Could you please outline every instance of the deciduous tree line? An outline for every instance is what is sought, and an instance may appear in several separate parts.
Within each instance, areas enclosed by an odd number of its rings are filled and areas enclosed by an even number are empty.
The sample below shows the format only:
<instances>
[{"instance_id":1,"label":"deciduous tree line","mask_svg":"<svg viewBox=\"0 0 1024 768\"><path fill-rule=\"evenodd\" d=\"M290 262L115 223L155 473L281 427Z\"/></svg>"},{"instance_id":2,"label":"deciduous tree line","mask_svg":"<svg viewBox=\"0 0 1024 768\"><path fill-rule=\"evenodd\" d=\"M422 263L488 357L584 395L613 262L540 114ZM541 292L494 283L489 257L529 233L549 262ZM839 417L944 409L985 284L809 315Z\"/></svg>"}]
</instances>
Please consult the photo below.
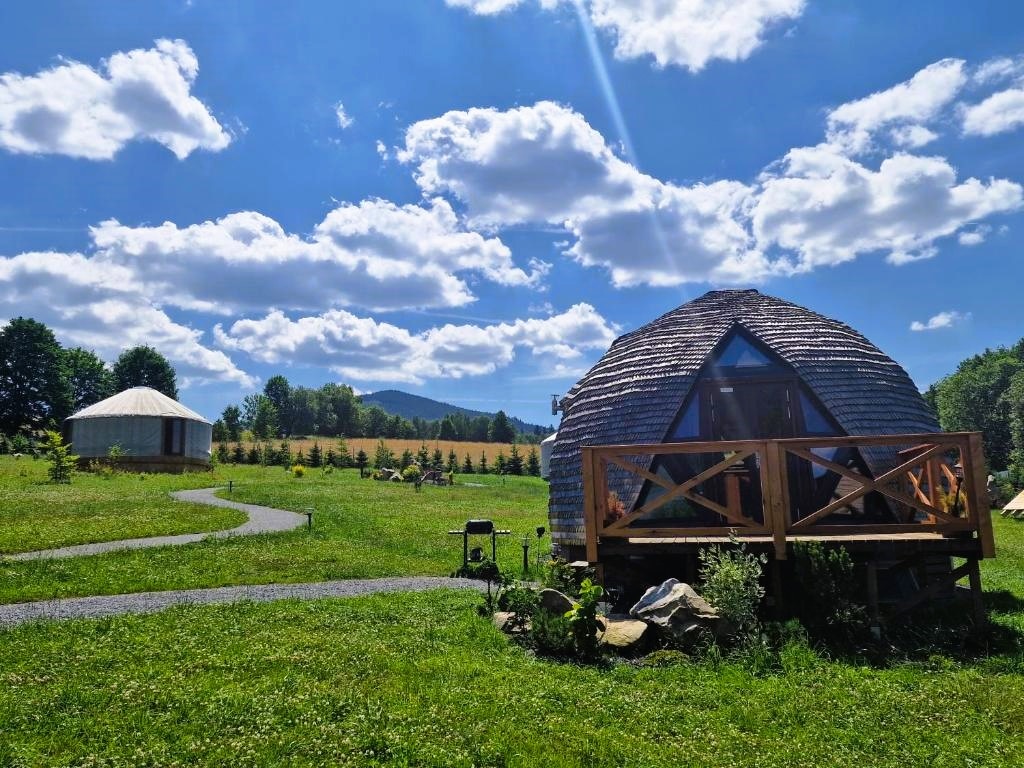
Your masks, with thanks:
<instances>
[{"instance_id":1,"label":"deciduous tree line","mask_svg":"<svg viewBox=\"0 0 1024 768\"><path fill-rule=\"evenodd\" d=\"M1009 481L1017 489L1024 487L1024 338L1013 346L991 349L962 361L955 372L932 385L924 395L936 411L943 429L947 431L979 431L983 433L986 456L991 469L995 471L1009 470Z\"/></svg>"},{"instance_id":2,"label":"deciduous tree line","mask_svg":"<svg viewBox=\"0 0 1024 768\"><path fill-rule=\"evenodd\" d=\"M236 442L247 430L255 440L293 436L360 437L510 443L518 441L528 443L539 441L537 435L518 435L507 415L501 410L492 418L485 416L472 418L460 413L449 414L439 420L429 420L417 417L410 420L387 412L378 406L365 406L351 387L343 384L329 383L317 388L291 385L284 376L276 375L268 379L262 393L247 395L240 405L229 405L214 425L214 441Z\"/></svg>"},{"instance_id":3,"label":"deciduous tree line","mask_svg":"<svg viewBox=\"0 0 1024 768\"><path fill-rule=\"evenodd\" d=\"M165 358L149 346L137 346L125 350L110 368L93 352L80 347L63 348L47 326L32 319L19 317L8 322L0 331L0 434L12 436L58 427L67 416L124 389L141 385L150 386L173 398L177 396L175 371Z\"/></svg>"}]
</instances>

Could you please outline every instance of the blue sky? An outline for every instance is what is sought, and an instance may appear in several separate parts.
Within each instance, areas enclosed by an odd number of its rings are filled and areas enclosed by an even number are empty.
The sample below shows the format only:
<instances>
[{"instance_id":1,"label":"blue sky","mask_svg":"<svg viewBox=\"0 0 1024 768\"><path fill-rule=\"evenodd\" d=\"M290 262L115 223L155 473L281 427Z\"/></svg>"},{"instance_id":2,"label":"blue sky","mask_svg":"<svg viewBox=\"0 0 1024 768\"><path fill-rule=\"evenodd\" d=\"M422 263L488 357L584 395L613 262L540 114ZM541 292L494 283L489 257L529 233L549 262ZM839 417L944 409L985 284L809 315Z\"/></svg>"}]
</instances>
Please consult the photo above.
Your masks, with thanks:
<instances>
[{"instance_id":1,"label":"blue sky","mask_svg":"<svg viewBox=\"0 0 1024 768\"><path fill-rule=\"evenodd\" d=\"M1024 336L1020 302L1024 232L1024 7L1014 2L975 3L724 0L373 0L338 3L241 3L195 0L160 3L36 3L4 8L0 44L0 321L23 314L48 323L64 344L91 347L108 361L133 343L156 345L178 369L183 401L211 417L277 372L302 385L342 380L363 392L392 387L547 424L549 394L565 392L615 338L714 287L753 287L844 320L900 362L923 389L966 356Z\"/></svg>"}]
</instances>

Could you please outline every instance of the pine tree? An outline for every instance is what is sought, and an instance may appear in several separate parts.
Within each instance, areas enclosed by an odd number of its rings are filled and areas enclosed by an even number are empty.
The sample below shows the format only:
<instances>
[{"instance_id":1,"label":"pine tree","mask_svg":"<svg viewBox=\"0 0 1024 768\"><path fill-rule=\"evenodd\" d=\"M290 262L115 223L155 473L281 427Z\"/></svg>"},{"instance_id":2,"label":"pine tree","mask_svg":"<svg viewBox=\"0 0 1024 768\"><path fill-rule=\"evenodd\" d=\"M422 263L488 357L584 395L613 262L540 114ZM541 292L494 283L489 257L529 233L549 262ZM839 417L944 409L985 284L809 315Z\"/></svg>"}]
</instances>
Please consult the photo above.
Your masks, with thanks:
<instances>
[{"instance_id":1,"label":"pine tree","mask_svg":"<svg viewBox=\"0 0 1024 768\"><path fill-rule=\"evenodd\" d=\"M290 468L293 464L292 455L290 449L290 445L288 441L282 441L277 455L278 463L285 468Z\"/></svg>"},{"instance_id":2,"label":"pine tree","mask_svg":"<svg viewBox=\"0 0 1024 768\"><path fill-rule=\"evenodd\" d=\"M52 483L67 484L71 482L72 473L77 463L79 457L70 453L70 446L64 443L62 436L59 432L49 430L45 432L46 437L45 446L50 466L47 471Z\"/></svg>"},{"instance_id":3,"label":"pine tree","mask_svg":"<svg viewBox=\"0 0 1024 768\"><path fill-rule=\"evenodd\" d=\"M444 459L440 448L435 448L432 459L431 466L434 469L439 471L444 469Z\"/></svg>"},{"instance_id":4,"label":"pine tree","mask_svg":"<svg viewBox=\"0 0 1024 768\"><path fill-rule=\"evenodd\" d=\"M458 458L453 448L451 449L448 456L447 466L446 467L448 472L453 473L458 473L459 469Z\"/></svg>"},{"instance_id":5,"label":"pine tree","mask_svg":"<svg viewBox=\"0 0 1024 768\"><path fill-rule=\"evenodd\" d=\"M261 463L263 467L275 465L278 459L277 454L272 445L269 441L264 444L261 453Z\"/></svg>"},{"instance_id":6,"label":"pine tree","mask_svg":"<svg viewBox=\"0 0 1024 768\"><path fill-rule=\"evenodd\" d=\"M535 447L532 446L526 462L526 470L528 475L533 476L540 476L540 464L538 455Z\"/></svg>"},{"instance_id":7,"label":"pine tree","mask_svg":"<svg viewBox=\"0 0 1024 768\"><path fill-rule=\"evenodd\" d=\"M313 446L311 447L308 459L308 466L315 468L319 468L322 464L322 451L318 443L319 442L314 442Z\"/></svg>"},{"instance_id":8,"label":"pine tree","mask_svg":"<svg viewBox=\"0 0 1024 768\"><path fill-rule=\"evenodd\" d=\"M523 471L523 459L519 452L517 445L513 443L510 453L506 468L509 473L515 475L522 475Z\"/></svg>"},{"instance_id":9,"label":"pine tree","mask_svg":"<svg viewBox=\"0 0 1024 768\"><path fill-rule=\"evenodd\" d=\"M368 463L368 457L364 450L360 449L357 453L355 459L355 464L360 472L360 478L364 476L364 471Z\"/></svg>"},{"instance_id":10,"label":"pine tree","mask_svg":"<svg viewBox=\"0 0 1024 768\"><path fill-rule=\"evenodd\" d=\"M403 452L399 463L402 470L412 465L414 461L414 455L410 449L406 448Z\"/></svg>"},{"instance_id":11,"label":"pine tree","mask_svg":"<svg viewBox=\"0 0 1024 768\"><path fill-rule=\"evenodd\" d=\"M220 442L217 451L217 462L221 464L227 464L230 459L229 449L225 442Z\"/></svg>"},{"instance_id":12,"label":"pine tree","mask_svg":"<svg viewBox=\"0 0 1024 768\"><path fill-rule=\"evenodd\" d=\"M247 455L247 463L251 465L260 465L262 462L261 451L259 445L254 443L250 448Z\"/></svg>"},{"instance_id":13,"label":"pine tree","mask_svg":"<svg viewBox=\"0 0 1024 768\"><path fill-rule=\"evenodd\" d=\"M503 452L504 451L499 451L495 461L494 470L495 474L504 474L507 467L507 460Z\"/></svg>"},{"instance_id":14,"label":"pine tree","mask_svg":"<svg viewBox=\"0 0 1024 768\"><path fill-rule=\"evenodd\" d=\"M478 466L478 470L479 474L487 474L489 470L488 469L488 464L487 459L486 452L482 451L480 461Z\"/></svg>"},{"instance_id":15,"label":"pine tree","mask_svg":"<svg viewBox=\"0 0 1024 768\"><path fill-rule=\"evenodd\" d=\"M467 452L465 456L465 459L463 464L462 471L465 474L473 474L474 470L471 458L469 453Z\"/></svg>"},{"instance_id":16,"label":"pine tree","mask_svg":"<svg viewBox=\"0 0 1024 768\"><path fill-rule=\"evenodd\" d=\"M339 468L345 468L353 466L353 460L346 442L344 438L341 438L338 443L338 449L334 465Z\"/></svg>"},{"instance_id":17,"label":"pine tree","mask_svg":"<svg viewBox=\"0 0 1024 768\"><path fill-rule=\"evenodd\" d=\"M232 450L231 461L235 464L242 464L245 460L245 452L241 443L236 443Z\"/></svg>"},{"instance_id":18,"label":"pine tree","mask_svg":"<svg viewBox=\"0 0 1024 768\"><path fill-rule=\"evenodd\" d=\"M375 455L374 464L375 469L393 468L395 463L395 458L393 453L387 446L384 440L382 439L378 441Z\"/></svg>"},{"instance_id":19,"label":"pine tree","mask_svg":"<svg viewBox=\"0 0 1024 768\"><path fill-rule=\"evenodd\" d=\"M308 461L301 448L296 452L294 459L294 464L303 466L307 466Z\"/></svg>"},{"instance_id":20,"label":"pine tree","mask_svg":"<svg viewBox=\"0 0 1024 768\"><path fill-rule=\"evenodd\" d=\"M330 447L325 453L324 460L324 467L338 467L338 457Z\"/></svg>"},{"instance_id":21,"label":"pine tree","mask_svg":"<svg viewBox=\"0 0 1024 768\"><path fill-rule=\"evenodd\" d=\"M422 469L426 469L429 465L430 459L429 449L425 443L422 443L417 453L417 459Z\"/></svg>"}]
</instances>

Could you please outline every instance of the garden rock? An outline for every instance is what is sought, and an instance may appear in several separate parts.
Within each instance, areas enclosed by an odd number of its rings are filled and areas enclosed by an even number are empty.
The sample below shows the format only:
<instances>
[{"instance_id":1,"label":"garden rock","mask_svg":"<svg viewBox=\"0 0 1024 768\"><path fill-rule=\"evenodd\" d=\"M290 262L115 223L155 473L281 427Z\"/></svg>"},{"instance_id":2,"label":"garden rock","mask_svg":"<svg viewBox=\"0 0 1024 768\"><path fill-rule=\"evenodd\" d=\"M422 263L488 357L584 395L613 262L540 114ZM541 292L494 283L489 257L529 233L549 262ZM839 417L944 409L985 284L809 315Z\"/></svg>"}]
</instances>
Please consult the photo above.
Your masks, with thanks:
<instances>
[{"instance_id":1,"label":"garden rock","mask_svg":"<svg viewBox=\"0 0 1024 768\"><path fill-rule=\"evenodd\" d=\"M574 607L574 602L568 597L557 590L549 588L544 588L539 594L539 607L551 614L558 616L562 616Z\"/></svg>"},{"instance_id":2,"label":"garden rock","mask_svg":"<svg viewBox=\"0 0 1024 768\"><path fill-rule=\"evenodd\" d=\"M649 629L649 625L645 621L628 619L609 619L605 620L604 630L599 637L601 645L622 654L627 655L637 650L643 645Z\"/></svg>"},{"instance_id":3,"label":"garden rock","mask_svg":"<svg viewBox=\"0 0 1024 768\"><path fill-rule=\"evenodd\" d=\"M700 629L707 629L717 634L722 631L720 617L716 608L703 599L692 587L673 578L667 580L660 585L648 589L641 598L630 610L630 615L636 619L642 620L658 627L679 641L686 641L698 634Z\"/></svg>"}]
</instances>

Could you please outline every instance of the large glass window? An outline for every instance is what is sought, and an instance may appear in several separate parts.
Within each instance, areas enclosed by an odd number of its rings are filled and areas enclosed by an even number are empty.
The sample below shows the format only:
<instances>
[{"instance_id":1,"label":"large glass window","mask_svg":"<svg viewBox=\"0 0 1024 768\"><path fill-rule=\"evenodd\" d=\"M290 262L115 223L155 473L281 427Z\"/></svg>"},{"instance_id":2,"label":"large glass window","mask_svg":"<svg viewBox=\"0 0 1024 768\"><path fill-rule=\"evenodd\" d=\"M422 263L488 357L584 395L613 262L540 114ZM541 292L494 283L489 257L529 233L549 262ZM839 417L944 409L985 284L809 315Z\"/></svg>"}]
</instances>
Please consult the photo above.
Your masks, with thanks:
<instances>
[{"instance_id":1,"label":"large glass window","mask_svg":"<svg viewBox=\"0 0 1024 768\"><path fill-rule=\"evenodd\" d=\"M699 398L696 396L691 396L689 403L679 418L677 423L671 432L668 439L671 441L694 439L700 437L700 415Z\"/></svg>"},{"instance_id":2,"label":"large glass window","mask_svg":"<svg viewBox=\"0 0 1024 768\"><path fill-rule=\"evenodd\" d=\"M741 335L735 334L712 364L721 367L749 368L770 366L774 363L749 341Z\"/></svg>"}]
</instances>

